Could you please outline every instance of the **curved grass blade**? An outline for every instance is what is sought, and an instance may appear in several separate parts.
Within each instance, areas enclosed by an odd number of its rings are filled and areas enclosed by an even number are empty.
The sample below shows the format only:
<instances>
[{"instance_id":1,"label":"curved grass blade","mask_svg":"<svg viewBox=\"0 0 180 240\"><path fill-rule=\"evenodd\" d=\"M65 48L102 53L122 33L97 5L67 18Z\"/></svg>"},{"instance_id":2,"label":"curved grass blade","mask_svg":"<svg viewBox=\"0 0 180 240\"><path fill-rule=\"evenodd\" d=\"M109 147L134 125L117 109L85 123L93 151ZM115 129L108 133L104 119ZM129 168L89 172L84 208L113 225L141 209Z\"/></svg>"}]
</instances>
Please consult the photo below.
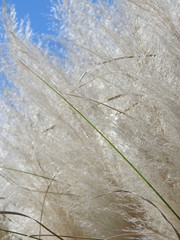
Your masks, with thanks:
<instances>
[{"instance_id":1,"label":"curved grass blade","mask_svg":"<svg viewBox=\"0 0 180 240\"><path fill-rule=\"evenodd\" d=\"M77 113L96 131L116 152L127 162L130 166L139 176L151 189L162 201L175 216L180 222L180 216L176 212L169 204L164 198L155 188L144 176L130 161L126 158L106 136L85 116L72 104L58 91L53 87L45 80L29 67L23 62L19 59L17 59L20 63L34 75L42 82L59 97L65 102Z\"/></svg>"},{"instance_id":2,"label":"curved grass blade","mask_svg":"<svg viewBox=\"0 0 180 240\"><path fill-rule=\"evenodd\" d=\"M39 238L35 236L29 236L29 235L18 232L5 229L1 229L0 227L0 231L13 234L26 237L38 240L44 240L40 238Z\"/></svg>"},{"instance_id":3,"label":"curved grass blade","mask_svg":"<svg viewBox=\"0 0 180 240\"><path fill-rule=\"evenodd\" d=\"M40 224L42 222L44 210L45 204L46 199L50 188L53 182L54 181L50 181L50 183L48 185L47 189L46 189L42 204L42 207L40 217ZM39 227L39 238L41 235L41 224ZM54 178L57 176L55 176L51 179L54 180Z\"/></svg>"},{"instance_id":4,"label":"curved grass blade","mask_svg":"<svg viewBox=\"0 0 180 240\"><path fill-rule=\"evenodd\" d=\"M55 233L43 224L37 220L25 214L19 213L20 212L6 211L0 211L0 215L11 215L23 217L27 218L34 221L35 222L45 229L56 237L61 240L65 240L64 239Z\"/></svg>"}]
</instances>

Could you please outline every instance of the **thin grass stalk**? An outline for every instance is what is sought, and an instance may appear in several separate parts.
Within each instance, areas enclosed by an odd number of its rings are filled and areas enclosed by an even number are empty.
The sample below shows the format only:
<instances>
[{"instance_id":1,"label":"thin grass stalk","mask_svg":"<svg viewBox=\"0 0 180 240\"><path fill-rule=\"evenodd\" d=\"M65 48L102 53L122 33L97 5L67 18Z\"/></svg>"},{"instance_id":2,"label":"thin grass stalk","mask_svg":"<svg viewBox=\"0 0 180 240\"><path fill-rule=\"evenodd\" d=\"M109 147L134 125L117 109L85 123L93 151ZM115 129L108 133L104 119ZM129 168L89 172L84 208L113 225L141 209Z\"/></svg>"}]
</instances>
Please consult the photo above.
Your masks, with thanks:
<instances>
[{"instance_id":1,"label":"thin grass stalk","mask_svg":"<svg viewBox=\"0 0 180 240\"><path fill-rule=\"evenodd\" d=\"M59 97L62 99L76 112L95 130L113 149L126 161L129 165L138 175L151 189L158 197L158 198L162 200L162 201L167 207L174 215L180 222L180 217L176 212L169 204L164 198L155 188L144 176L119 150L116 147L98 128L85 116L72 104L58 91L53 87L45 80L35 72L23 62L19 59L18 60L19 62L42 82Z\"/></svg>"}]
</instances>

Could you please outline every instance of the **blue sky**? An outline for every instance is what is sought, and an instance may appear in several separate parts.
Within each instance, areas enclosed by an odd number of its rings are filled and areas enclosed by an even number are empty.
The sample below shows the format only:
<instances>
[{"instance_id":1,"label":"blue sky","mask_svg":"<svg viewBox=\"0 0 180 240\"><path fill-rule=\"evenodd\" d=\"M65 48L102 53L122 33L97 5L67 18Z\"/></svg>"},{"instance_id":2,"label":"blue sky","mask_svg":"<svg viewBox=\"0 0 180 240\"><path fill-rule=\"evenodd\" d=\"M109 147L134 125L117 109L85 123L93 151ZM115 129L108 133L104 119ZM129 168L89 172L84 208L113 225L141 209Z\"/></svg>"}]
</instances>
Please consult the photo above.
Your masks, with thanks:
<instances>
[{"instance_id":1,"label":"blue sky","mask_svg":"<svg viewBox=\"0 0 180 240\"><path fill-rule=\"evenodd\" d=\"M34 33L52 33L48 28L48 15L50 14L51 0L5 0L6 3L14 4L16 9L18 21L19 20L24 17L28 15L31 23L31 27ZM114 1L110 0L104 0L107 2L111 3ZM97 0L90 0L93 2L97 2Z\"/></svg>"},{"instance_id":2,"label":"blue sky","mask_svg":"<svg viewBox=\"0 0 180 240\"><path fill-rule=\"evenodd\" d=\"M50 13L50 9L51 5L50 0L5 0L6 6L7 4L11 4L15 5L17 16L18 21L19 23L20 19L23 19L28 16L30 20L31 24L31 27L34 33L42 34L43 33L52 33L52 32L48 30L48 16ZM0 90L2 90L3 86L4 83L6 87L8 86L12 87L10 83L7 84L8 81L7 80L5 76L1 74L0 77ZM2 0L0 0L1 1L0 4L2 7Z\"/></svg>"},{"instance_id":3,"label":"blue sky","mask_svg":"<svg viewBox=\"0 0 180 240\"><path fill-rule=\"evenodd\" d=\"M28 16L30 20L31 24L31 29L32 29L34 33L43 34L41 33L48 34L48 33L52 34L52 30L49 30L49 26L50 22L48 16L50 15L51 1L52 0L5 0L6 5L9 4L13 4L15 7L17 15L18 23L22 19L26 18ZM51 50L51 51L55 51L56 48L55 48L54 44L50 44L49 46ZM0 76L0 90L2 87L2 79L6 77L4 76ZM112 3L113 0L103 0L110 3ZM0 0L0 4L2 7L2 0ZM93 2L97 2L97 0L90 0ZM63 49L62 52L60 55L64 54L63 53ZM61 45L57 46L61 48ZM33 39L33 40L37 41L34 39ZM6 79L5 82L7 82Z\"/></svg>"},{"instance_id":4,"label":"blue sky","mask_svg":"<svg viewBox=\"0 0 180 240\"><path fill-rule=\"evenodd\" d=\"M5 0L6 3L14 4L16 9L17 15L18 20L27 16L29 17L31 24L31 28L32 28L34 33L49 33L48 26L48 14L50 14L50 7L51 5L50 0Z\"/></svg>"}]
</instances>

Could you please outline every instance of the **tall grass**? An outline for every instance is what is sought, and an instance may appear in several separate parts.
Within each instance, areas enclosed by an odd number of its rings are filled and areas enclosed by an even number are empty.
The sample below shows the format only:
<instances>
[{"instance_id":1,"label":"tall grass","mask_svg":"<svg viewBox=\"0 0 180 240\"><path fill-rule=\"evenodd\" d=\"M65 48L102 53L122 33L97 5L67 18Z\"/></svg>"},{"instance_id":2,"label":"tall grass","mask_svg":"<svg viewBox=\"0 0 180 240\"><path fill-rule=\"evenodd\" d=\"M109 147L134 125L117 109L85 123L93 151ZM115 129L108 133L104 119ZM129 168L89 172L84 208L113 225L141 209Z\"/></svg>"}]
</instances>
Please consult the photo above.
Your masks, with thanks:
<instances>
[{"instance_id":1,"label":"tall grass","mask_svg":"<svg viewBox=\"0 0 180 240\"><path fill-rule=\"evenodd\" d=\"M55 32L54 36L43 36L40 43L33 43L33 34L28 23L18 25L15 15L15 8L3 5L1 26L2 32L1 51L1 73L13 84L2 91L1 103L0 182L1 187L0 204L1 208L0 237L4 239L86 239L180 239L180 210L180 164L179 160L180 154L180 81L179 58L180 60L179 0L172 1L168 0L160 1L151 0L105 1L92 2L87 0L66 0L52 2L52 25ZM53 42L57 54L42 46L48 41Z\"/></svg>"}]
</instances>

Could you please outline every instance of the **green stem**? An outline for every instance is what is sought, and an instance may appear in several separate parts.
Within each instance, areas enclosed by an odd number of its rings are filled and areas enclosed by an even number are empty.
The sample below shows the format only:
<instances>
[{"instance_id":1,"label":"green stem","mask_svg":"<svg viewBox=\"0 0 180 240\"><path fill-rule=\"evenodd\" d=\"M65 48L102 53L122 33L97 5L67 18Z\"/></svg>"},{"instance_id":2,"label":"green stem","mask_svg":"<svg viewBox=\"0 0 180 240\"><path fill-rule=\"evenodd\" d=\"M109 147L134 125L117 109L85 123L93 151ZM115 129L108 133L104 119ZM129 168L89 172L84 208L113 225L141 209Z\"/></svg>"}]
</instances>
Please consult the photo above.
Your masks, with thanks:
<instances>
[{"instance_id":1,"label":"green stem","mask_svg":"<svg viewBox=\"0 0 180 240\"><path fill-rule=\"evenodd\" d=\"M32 73L38 78L45 84L62 99L76 112L95 130L116 152L125 160L143 180L153 191L164 203L180 222L180 217L175 211L167 202L161 195L153 186L143 175L126 157L122 154L108 138L99 130L95 127L91 121L87 118L75 107L59 92L55 89L47 82L41 77L31 69L24 63L20 60L18 59L21 64L23 65Z\"/></svg>"}]
</instances>

